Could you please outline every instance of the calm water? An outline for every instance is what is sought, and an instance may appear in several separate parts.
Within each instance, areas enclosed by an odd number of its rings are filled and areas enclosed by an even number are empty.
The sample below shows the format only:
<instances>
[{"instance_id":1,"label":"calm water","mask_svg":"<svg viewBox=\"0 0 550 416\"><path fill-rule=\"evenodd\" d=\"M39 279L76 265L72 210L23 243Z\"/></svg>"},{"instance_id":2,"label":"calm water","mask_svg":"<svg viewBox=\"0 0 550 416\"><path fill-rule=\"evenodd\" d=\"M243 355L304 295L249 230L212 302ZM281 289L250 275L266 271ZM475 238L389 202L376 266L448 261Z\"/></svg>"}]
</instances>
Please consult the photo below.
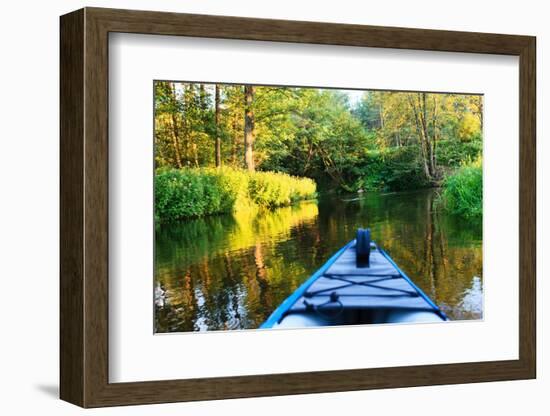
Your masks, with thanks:
<instances>
[{"instance_id":1,"label":"calm water","mask_svg":"<svg viewBox=\"0 0 550 416\"><path fill-rule=\"evenodd\" d=\"M370 227L375 241L388 252L400 267L453 319L479 319L482 314L482 223L460 220L437 209L437 190L366 196L358 201L337 196L325 197L316 202L308 202L267 212L218 216L188 221L156 230L156 332L169 332L256 328L271 314L273 310L336 251L353 238L357 227Z\"/></svg>"}]
</instances>

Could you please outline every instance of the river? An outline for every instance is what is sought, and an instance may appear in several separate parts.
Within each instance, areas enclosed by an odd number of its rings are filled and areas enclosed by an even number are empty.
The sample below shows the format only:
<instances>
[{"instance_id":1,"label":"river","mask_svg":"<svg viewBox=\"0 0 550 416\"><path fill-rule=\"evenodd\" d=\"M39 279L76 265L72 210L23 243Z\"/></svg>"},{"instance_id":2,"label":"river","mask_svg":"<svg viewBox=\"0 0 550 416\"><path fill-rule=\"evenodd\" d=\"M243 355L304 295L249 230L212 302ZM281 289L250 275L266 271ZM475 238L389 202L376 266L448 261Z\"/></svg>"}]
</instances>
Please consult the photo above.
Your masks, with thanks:
<instances>
[{"instance_id":1,"label":"river","mask_svg":"<svg viewBox=\"0 0 550 416\"><path fill-rule=\"evenodd\" d=\"M258 328L271 312L336 251L353 238L357 227L371 227L373 240L387 251L404 272L454 320L481 319L483 310L482 249L482 221L469 221L449 215L439 208L436 189L421 191L366 195L362 198L331 195L272 211L239 213L190 220L157 229L155 252L155 294L164 294L155 298L155 332L172 332Z\"/></svg>"}]
</instances>

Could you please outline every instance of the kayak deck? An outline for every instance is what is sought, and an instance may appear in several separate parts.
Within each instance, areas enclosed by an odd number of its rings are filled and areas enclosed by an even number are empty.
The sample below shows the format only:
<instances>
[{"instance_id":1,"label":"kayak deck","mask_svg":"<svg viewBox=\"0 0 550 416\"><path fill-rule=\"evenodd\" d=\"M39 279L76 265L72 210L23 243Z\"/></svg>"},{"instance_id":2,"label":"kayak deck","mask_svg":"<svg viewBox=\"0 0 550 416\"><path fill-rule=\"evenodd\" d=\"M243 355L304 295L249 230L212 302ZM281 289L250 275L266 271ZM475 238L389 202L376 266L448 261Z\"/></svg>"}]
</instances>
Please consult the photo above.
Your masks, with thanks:
<instances>
[{"instance_id":1,"label":"kayak deck","mask_svg":"<svg viewBox=\"0 0 550 416\"><path fill-rule=\"evenodd\" d=\"M354 239L334 256L293 294L276 309L261 328L280 328L383 323L414 322L440 322L446 320L445 315L397 266L383 250L371 243L369 267L357 267L356 243Z\"/></svg>"}]
</instances>

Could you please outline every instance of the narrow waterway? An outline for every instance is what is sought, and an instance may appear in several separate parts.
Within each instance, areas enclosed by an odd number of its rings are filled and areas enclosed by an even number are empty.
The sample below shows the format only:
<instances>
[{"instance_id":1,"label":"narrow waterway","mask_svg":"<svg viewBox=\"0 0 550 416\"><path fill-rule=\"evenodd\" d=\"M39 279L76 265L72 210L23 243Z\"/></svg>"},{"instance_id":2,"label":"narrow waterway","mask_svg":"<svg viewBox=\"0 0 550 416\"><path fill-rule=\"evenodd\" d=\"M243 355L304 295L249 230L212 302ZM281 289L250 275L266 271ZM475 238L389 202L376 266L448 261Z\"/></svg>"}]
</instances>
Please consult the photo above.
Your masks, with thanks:
<instances>
[{"instance_id":1,"label":"narrow waterway","mask_svg":"<svg viewBox=\"0 0 550 416\"><path fill-rule=\"evenodd\" d=\"M371 227L373 239L390 254L397 264L454 320L479 319L482 315L482 222L461 220L438 209L436 189L388 194L369 194L362 198L327 196L316 201L259 213L241 213L190 220L160 228L156 233L155 260L155 323L157 332L171 332L257 328L285 298L289 295L336 251L353 238L357 227Z\"/></svg>"}]
</instances>

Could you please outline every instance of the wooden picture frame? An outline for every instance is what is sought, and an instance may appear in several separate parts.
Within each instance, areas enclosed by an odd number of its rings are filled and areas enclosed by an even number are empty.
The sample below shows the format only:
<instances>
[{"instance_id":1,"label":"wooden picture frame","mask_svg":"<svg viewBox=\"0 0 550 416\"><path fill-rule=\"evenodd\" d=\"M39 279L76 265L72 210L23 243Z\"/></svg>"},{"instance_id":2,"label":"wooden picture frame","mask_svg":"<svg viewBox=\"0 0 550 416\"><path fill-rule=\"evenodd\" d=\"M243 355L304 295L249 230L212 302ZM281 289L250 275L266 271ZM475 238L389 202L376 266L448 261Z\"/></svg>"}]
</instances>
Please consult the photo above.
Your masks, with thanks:
<instances>
[{"instance_id":1,"label":"wooden picture frame","mask_svg":"<svg viewBox=\"0 0 550 416\"><path fill-rule=\"evenodd\" d=\"M508 35L428 30L214 16L92 8L86 8L61 16L60 63L61 67L60 120L61 145L60 308L60 395L62 399L83 407L93 407L342 391L536 378L536 294L535 257L536 247L535 106L536 42L535 37ZM519 265L519 359L515 360L348 370L124 383L109 383L108 372L108 67L108 36L110 32L305 43L506 55L518 56L520 71L519 111L520 129L519 233L520 239Z\"/></svg>"}]
</instances>

